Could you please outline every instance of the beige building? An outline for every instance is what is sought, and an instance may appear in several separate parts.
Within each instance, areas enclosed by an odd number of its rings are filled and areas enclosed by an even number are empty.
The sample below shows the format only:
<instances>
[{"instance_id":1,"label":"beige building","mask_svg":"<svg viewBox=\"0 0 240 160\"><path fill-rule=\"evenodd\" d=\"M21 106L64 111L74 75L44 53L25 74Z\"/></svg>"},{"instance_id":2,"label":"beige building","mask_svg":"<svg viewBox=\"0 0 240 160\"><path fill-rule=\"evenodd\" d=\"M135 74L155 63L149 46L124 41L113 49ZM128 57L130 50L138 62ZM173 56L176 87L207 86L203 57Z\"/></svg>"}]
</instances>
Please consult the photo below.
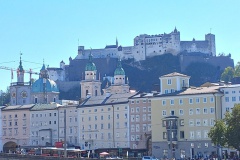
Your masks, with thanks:
<instances>
[{"instance_id":1,"label":"beige building","mask_svg":"<svg viewBox=\"0 0 240 160\"><path fill-rule=\"evenodd\" d=\"M33 146L54 146L55 142L59 141L58 140L58 128L59 123L58 119L58 108L60 105L56 103L52 103L50 104L37 104L30 109L30 145Z\"/></svg>"},{"instance_id":2,"label":"beige building","mask_svg":"<svg viewBox=\"0 0 240 160\"><path fill-rule=\"evenodd\" d=\"M68 103L64 105L59 107L58 109L59 117L59 140L57 141L64 141L64 118L65 120L64 115L66 112L66 142L68 147L73 146L80 146L79 141L79 121L78 112L77 108L78 104Z\"/></svg>"},{"instance_id":3,"label":"beige building","mask_svg":"<svg viewBox=\"0 0 240 160\"><path fill-rule=\"evenodd\" d=\"M130 147L129 140L129 121L128 123L129 111L128 98L134 94L135 93L117 94L109 94L106 96L91 97L87 99L78 107L79 117L79 134L81 147L82 149L95 150L107 149L128 148Z\"/></svg>"},{"instance_id":4,"label":"beige building","mask_svg":"<svg viewBox=\"0 0 240 160\"><path fill-rule=\"evenodd\" d=\"M141 93L134 96L129 99L129 117L130 137L130 148L138 153L133 156L151 155L152 151L151 134L151 99L149 98L152 98L154 94L152 93Z\"/></svg>"},{"instance_id":5,"label":"beige building","mask_svg":"<svg viewBox=\"0 0 240 160\"><path fill-rule=\"evenodd\" d=\"M30 137L30 110L34 105L35 104L30 104L28 105L21 105L9 106L2 108L2 138L3 148L3 152L12 152L16 151L16 148L20 146L21 147L26 147L30 145L29 141Z\"/></svg>"},{"instance_id":6,"label":"beige building","mask_svg":"<svg viewBox=\"0 0 240 160\"><path fill-rule=\"evenodd\" d=\"M177 73L173 73L166 76L160 77L162 91L171 89L173 91L168 94L160 94L151 99L152 111L152 154L159 158L167 157L170 158L193 158L206 157L216 153L216 147L212 145L210 138L208 136L209 131L214 125L214 120L221 118L221 107L222 109L221 98L223 95L219 90L219 86L203 87L194 87L186 89L184 83L190 84L188 82L190 77Z\"/></svg>"}]
</instances>

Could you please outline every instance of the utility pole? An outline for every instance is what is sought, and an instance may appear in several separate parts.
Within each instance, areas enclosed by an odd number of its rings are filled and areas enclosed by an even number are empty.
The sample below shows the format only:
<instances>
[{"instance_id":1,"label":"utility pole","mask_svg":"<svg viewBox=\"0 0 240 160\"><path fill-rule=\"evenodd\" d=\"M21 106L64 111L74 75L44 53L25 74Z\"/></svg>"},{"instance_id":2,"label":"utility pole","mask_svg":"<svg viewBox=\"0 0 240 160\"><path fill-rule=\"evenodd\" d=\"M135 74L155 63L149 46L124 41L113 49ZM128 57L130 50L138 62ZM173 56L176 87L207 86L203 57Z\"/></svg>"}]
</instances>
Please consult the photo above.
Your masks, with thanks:
<instances>
[{"instance_id":1,"label":"utility pole","mask_svg":"<svg viewBox=\"0 0 240 160\"><path fill-rule=\"evenodd\" d=\"M113 146L115 149L115 129L114 131L115 125L114 126L115 121L114 110L114 105L112 105L113 111Z\"/></svg>"},{"instance_id":2,"label":"utility pole","mask_svg":"<svg viewBox=\"0 0 240 160\"><path fill-rule=\"evenodd\" d=\"M66 109L64 109L64 156L66 159L67 155L67 151L66 148L67 150L66 137Z\"/></svg>"}]
</instances>

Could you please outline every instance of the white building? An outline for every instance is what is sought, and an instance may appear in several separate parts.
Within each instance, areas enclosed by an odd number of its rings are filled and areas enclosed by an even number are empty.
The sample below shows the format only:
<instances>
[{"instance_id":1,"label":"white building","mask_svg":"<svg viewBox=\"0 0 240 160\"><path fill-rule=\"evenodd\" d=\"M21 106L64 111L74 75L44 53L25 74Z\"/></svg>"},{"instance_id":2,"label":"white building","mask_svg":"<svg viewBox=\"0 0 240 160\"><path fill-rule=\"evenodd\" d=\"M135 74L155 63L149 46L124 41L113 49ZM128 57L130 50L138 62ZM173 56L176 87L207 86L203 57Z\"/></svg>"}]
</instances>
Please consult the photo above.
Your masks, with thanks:
<instances>
[{"instance_id":1,"label":"white building","mask_svg":"<svg viewBox=\"0 0 240 160\"><path fill-rule=\"evenodd\" d=\"M108 45L102 49L84 49L84 46L78 46L78 55L74 59L86 59L90 52L92 53L94 58L106 58L108 57L125 59L134 58L135 61L139 61L144 60L149 57L160 55L167 53L172 53L170 54L176 55L181 52L199 52L204 53L208 55L215 56L216 54L215 39L215 35L211 34L205 35L205 40L195 40L194 37L192 41L180 41L180 32L175 28L171 33L167 34L166 33L162 34L152 35L142 34L134 38L134 42L133 46L123 46L119 45L117 39L115 45Z\"/></svg>"},{"instance_id":2,"label":"white building","mask_svg":"<svg viewBox=\"0 0 240 160\"><path fill-rule=\"evenodd\" d=\"M221 112L222 118L224 118L227 111L231 112L233 107L234 107L235 104L239 104L240 102L240 84L235 84L237 85L226 85L220 88L221 91L224 92L224 96L222 98L222 114Z\"/></svg>"}]
</instances>

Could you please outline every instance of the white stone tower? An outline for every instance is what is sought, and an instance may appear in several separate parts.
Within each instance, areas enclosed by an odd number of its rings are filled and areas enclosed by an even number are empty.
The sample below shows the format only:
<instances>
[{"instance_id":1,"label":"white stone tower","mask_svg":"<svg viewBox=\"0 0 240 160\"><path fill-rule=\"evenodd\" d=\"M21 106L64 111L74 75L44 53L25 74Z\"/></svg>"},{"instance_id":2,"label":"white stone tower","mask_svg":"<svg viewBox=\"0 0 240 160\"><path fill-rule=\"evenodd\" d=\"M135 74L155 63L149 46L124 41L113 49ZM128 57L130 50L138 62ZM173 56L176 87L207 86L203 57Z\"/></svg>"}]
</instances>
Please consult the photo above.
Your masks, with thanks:
<instances>
[{"instance_id":1,"label":"white stone tower","mask_svg":"<svg viewBox=\"0 0 240 160\"><path fill-rule=\"evenodd\" d=\"M89 59L87 65L86 63L85 72L85 79L80 82L81 88L81 98L86 98L88 96L97 96L101 95L101 84L100 80L97 80L97 71L96 66L92 61L92 55L90 52L89 57Z\"/></svg>"}]
</instances>

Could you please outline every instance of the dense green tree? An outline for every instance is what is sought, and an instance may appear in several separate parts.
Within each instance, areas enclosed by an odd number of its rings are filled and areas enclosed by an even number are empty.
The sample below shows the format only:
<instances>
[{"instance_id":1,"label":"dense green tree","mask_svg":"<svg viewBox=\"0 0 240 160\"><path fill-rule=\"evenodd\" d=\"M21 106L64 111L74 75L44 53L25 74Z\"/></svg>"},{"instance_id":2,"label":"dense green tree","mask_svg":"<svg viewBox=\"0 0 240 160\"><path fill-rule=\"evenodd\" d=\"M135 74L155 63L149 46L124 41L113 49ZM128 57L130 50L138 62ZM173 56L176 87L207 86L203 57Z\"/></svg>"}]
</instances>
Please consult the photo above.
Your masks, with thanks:
<instances>
[{"instance_id":1,"label":"dense green tree","mask_svg":"<svg viewBox=\"0 0 240 160\"><path fill-rule=\"evenodd\" d=\"M4 93L4 91L1 91L0 100L0 106L9 105L10 101L10 90L8 87L7 89Z\"/></svg>"},{"instance_id":2,"label":"dense green tree","mask_svg":"<svg viewBox=\"0 0 240 160\"><path fill-rule=\"evenodd\" d=\"M225 68L225 69L221 76L221 80L225 82L226 83L230 82L232 79L234 75L234 69L232 67L229 67Z\"/></svg>"},{"instance_id":3,"label":"dense green tree","mask_svg":"<svg viewBox=\"0 0 240 160\"><path fill-rule=\"evenodd\" d=\"M238 62L234 69L234 77L240 77L240 62Z\"/></svg>"},{"instance_id":4,"label":"dense green tree","mask_svg":"<svg viewBox=\"0 0 240 160\"><path fill-rule=\"evenodd\" d=\"M226 135L228 146L232 146L233 147L239 151L240 151L240 104L236 104L232 110L232 113L227 113L226 115L226 119L225 119L227 127L226 134Z\"/></svg>"},{"instance_id":5,"label":"dense green tree","mask_svg":"<svg viewBox=\"0 0 240 160\"><path fill-rule=\"evenodd\" d=\"M225 120L217 120L215 123L214 127L212 127L208 135L211 139L212 141L215 145L219 145L224 146L226 143L226 136L225 138L226 132L226 125L224 121Z\"/></svg>"}]
</instances>

